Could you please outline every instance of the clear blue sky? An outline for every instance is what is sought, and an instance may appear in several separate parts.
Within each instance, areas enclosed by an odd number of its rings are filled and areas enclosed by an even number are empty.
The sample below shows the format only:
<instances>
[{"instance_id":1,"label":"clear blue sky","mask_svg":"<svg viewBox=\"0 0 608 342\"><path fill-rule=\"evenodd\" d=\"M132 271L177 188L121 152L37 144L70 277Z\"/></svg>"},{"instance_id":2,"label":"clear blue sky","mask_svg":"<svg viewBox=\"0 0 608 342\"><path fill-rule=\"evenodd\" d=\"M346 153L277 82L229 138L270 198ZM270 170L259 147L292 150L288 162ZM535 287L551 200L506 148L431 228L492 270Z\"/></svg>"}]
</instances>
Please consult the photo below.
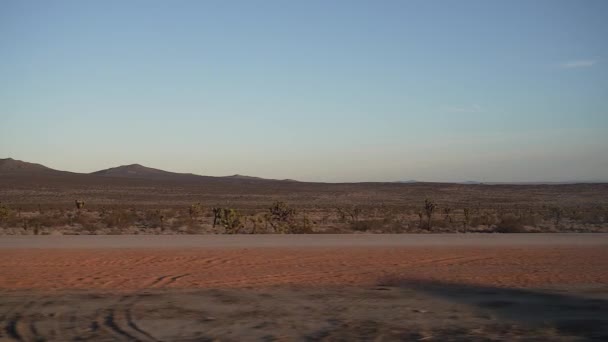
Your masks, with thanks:
<instances>
[{"instance_id":1,"label":"clear blue sky","mask_svg":"<svg viewBox=\"0 0 608 342\"><path fill-rule=\"evenodd\" d=\"M608 1L136 1L0 1L0 157L11 157L66 170L86 172L133 162L173 171L212 175L245 174L265 177L320 181L386 181L414 179L432 181L511 181L608 179Z\"/></svg>"}]
</instances>

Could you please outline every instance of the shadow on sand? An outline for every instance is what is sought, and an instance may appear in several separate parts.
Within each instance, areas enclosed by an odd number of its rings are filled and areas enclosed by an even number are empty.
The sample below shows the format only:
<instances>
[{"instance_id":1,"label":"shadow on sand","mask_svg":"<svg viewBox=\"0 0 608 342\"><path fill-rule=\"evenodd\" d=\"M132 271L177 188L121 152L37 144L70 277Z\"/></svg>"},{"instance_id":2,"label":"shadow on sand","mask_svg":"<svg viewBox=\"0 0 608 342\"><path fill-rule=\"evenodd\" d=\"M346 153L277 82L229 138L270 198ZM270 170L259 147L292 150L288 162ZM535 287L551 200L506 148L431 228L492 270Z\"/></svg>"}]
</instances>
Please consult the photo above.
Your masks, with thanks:
<instances>
[{"instance_id":1,"label":"shadow on sand","mask_svg":"<svg viewBox=\"0 0 608 342\"><path fill-rule=\"evenodd\" d=\"M378 283L382 286L392 286L424 293L430 296L467 305L500 319L508 320L522 326L533 328L554 329L558 335L576 337L590 341L608 341L608 288L592 291L569 291L537 290L504 288L450 283L431 281L407 280L396 277L387 277Z\"/></svg>"}]
</instances>

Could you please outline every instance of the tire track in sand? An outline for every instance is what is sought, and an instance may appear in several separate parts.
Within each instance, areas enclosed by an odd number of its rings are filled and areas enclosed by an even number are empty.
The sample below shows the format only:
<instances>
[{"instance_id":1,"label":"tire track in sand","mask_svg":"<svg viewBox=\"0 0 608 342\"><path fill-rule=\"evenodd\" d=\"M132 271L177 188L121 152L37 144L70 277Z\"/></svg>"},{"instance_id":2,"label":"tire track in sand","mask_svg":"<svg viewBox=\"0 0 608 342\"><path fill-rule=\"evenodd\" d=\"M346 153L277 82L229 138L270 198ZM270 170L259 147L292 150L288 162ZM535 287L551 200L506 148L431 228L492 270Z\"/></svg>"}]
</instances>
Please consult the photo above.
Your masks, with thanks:
<instances>
[{"instance_id":1,"label":"tire track in sand","mask_svg":"<svg viewBox=\"0 0 608 342\"><path fill-rule=\"evenodd\" d=\"M94 321L91 326L99 328L110 335L115 339L123 340L147 342L149 341L156 342L160 341L138 325L135 320L132 312L134 306L138 301L136 296L123 296L117 303L109 308L99 310Z\"/></svg>"},{"instance_id":2,"label":"tire track in sand","mask_svg":"<svg viewBox=\"0 0 608 342\"><path fill-rule=\"evenodd\" d=\"M45 339L39 334L35 324L35 319L39 318L40 314L35 313L31 313L32 309L40 299L37 298L31 298L11 308L7 314L3 315L2 320L6 322L4 329L4 331L10 339L18 341L40 341Z\"/></svg>"}]
</instances>

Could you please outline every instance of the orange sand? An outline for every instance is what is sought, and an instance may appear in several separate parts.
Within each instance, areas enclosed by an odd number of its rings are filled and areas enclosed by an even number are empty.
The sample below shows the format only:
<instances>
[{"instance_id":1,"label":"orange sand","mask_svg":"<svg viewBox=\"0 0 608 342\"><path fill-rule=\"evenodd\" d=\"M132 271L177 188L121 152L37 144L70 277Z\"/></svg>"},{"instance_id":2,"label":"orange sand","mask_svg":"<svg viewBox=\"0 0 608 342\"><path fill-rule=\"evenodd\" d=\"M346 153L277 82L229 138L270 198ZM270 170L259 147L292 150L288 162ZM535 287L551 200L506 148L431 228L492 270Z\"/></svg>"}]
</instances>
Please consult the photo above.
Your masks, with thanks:
<instances>
[{"instance_id":1,"label":"orange sand","mask_svg":"<svg viewBox=\"0 0 608 342\"><path fill-rule=\"evenodd\" d=\"M256 287L283 285L323 286L344 285L375 285L387 279L418 279L508 287L529 287L572 284L608 285L608 250L604 247L561 247L401 247L278 248L192 249L30 249L0 250L0 290L40 289L45 290L85 289L128 290L160 288L201 288Z\"/></svg>"}]
</instances>

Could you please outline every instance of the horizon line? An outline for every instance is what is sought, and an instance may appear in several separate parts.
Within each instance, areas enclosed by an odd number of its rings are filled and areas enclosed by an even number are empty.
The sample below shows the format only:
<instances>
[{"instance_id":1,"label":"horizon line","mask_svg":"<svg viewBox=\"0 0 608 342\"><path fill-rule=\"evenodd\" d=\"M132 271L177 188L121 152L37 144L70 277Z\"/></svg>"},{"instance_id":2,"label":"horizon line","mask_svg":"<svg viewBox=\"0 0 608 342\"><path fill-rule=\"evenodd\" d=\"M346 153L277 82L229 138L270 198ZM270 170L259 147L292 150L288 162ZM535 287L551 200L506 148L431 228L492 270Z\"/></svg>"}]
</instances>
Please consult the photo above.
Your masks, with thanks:
<instances>
[{"instance_id":1,"label":"horizon line","mask_svg":"<svg viewBox=\"0 0 608 342\"><path fill-rule=\"evenodd\" d=\"M307 183L345 184L368 183L388 183L405 184L426 183L476 185L540 185L545 184L549 185L554 184L599 184L608 183L608 180L591 180L587 179L573 180L561 180L547 181L543 180L537 181L532 180L524 181L479 181L474 179L449 181L443 180L427 180L409 179L411 180L373 181L366 180L360 181L304 181L289 177L281 178L268 178L237 173L221 176L214 176L198 174L190 172L184 172L170 171L156 167L152 167L137 163L123 164L89 172L81 172L52 168L40 163L26 161L9 157L5 158L0 158L0 160L10 160L32 164L37 164L52 170L85 175L89 175L106 170L131 166L139 166L164 172L185 175L190 175L202 177L224 178L237 176L246 177L257 178L261 180L292 181Z\"/></svg>"}]
</instances>

